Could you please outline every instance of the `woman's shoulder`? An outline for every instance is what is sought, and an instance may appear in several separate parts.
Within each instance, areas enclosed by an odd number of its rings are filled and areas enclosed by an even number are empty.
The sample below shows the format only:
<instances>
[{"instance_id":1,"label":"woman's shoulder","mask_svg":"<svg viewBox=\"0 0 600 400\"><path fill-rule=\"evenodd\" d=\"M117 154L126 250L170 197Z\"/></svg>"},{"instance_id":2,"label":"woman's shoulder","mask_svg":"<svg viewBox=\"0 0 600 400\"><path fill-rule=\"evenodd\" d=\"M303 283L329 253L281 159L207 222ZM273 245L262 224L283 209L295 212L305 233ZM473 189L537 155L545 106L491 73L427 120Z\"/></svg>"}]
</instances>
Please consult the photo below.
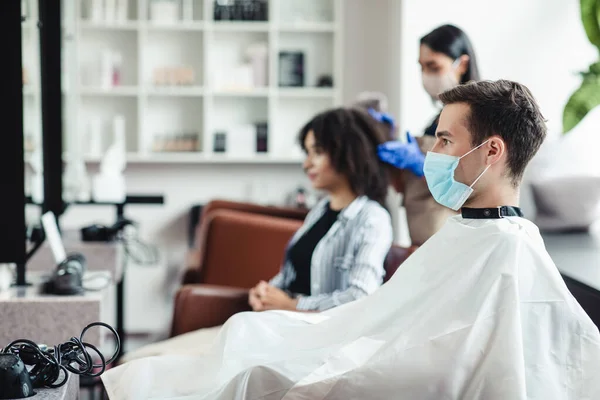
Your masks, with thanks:
<instances>
[{"instance_id":1,"label":"woman's shoulder","mask_svg":"<svg viewBox=\"0 0 600 400\"><path fill-rule=\"evenodd\" d=\"M361 220L377 222L382 223L389 223L391 226L391 217L389 211L378 202L371 199L365 198L365 201L361 210L358 215Z\"/></svg>"}]
</instances>

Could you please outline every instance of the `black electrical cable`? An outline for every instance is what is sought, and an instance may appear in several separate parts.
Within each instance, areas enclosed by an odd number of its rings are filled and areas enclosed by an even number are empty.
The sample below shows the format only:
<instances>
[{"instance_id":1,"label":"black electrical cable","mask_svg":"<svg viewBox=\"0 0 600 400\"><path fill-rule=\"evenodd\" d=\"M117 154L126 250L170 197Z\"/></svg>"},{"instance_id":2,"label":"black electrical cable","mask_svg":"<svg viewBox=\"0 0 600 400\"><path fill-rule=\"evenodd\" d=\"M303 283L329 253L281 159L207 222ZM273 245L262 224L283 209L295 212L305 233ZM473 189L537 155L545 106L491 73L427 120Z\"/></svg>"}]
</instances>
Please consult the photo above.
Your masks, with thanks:
<instances>
[{"instance_id":1,"label":"black electrical cable","mask_svg":"<svg viewBox=\"0 0 600 400\"><path fill-rule=\"evenodd\" d=\"M28 339L17 339L4 348L3 353L11 353L21 358L24 364L33 367L28 371L34 388L57 388L63 386L67 381L67 373L90 377L98 377L106 370L106 366L114 362L119 355L121 346L120 338L116 330L109 325L101 322L95 322L86 326L78 338L73 337L68 341L50 348L43 345L39 345ZM106 361L104 355L94 346L82 340L87 330L97 326L104 327L110 330L115 337L116 349L112 357ZM100 363L94 363L90 350L98 356ZM63 376L61 381L61 371Z\"/></svg>"},{"instance_id":2,"label":"black electrical cable","mask_svg":"<svg viewBox=\"0 0 600 400\"><path fill-rule=\"evenodd\" d=\"M158 249L153 245L144 242L140 239L136 229L133 233L128 233L121 231L117 236L117 240L123 243L124 250L127 257L132 260L137 264L142 265L153 265L157 263L159 259Z\"/></svg>"}]
</instances>

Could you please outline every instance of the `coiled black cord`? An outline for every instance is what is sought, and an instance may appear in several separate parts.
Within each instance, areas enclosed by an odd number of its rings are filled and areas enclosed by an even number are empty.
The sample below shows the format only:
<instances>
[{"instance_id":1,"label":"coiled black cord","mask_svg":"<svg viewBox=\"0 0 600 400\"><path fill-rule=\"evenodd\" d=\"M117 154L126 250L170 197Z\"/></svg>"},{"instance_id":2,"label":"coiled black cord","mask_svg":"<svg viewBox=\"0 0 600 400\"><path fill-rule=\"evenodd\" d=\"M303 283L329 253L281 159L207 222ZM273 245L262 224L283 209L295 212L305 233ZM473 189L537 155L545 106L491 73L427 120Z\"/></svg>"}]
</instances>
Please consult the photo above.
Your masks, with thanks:
<instances>
[{"instance_id":1,"label":"coiled black cord","mask_svg":"<svg viewBox=\"0 0 600 400\"><path fill-rule=\"evenodd\" d=\"M114 362L119 355L121 346L120 338L116 330L109 325L101 322L95 322L86 326L78 338L73 337L68 341L50 348L43 345L39 345L28 339L17 339L4 348L3 353L11 353L20 357L24 364L33 367L28 371L34 388L57 388L63 386L67 381L67 372L88 377L97 377L104 373L106 366ZM94 346L82 340L88 329L98 326L108 328L115 337L116 347L115 352L111 358L106 360L102 353ZM94 363L90 350L100 359L100 363ZM61 371L63 376L61 381Z\"/></svg>"},{"instance_id":2,"label":"coiled black cord","mask_svg":"<svg viewBox=\"0 0 600 400\"><path fill-rule=\"evenodd\" d=\"M139 265L155 265L159 260L159 254L156 246L144 242L140 239L136 230L127 233L122 231L117 235L117 240L122 242L126 256L135 263Z\"/></svg>"}]
</instances>

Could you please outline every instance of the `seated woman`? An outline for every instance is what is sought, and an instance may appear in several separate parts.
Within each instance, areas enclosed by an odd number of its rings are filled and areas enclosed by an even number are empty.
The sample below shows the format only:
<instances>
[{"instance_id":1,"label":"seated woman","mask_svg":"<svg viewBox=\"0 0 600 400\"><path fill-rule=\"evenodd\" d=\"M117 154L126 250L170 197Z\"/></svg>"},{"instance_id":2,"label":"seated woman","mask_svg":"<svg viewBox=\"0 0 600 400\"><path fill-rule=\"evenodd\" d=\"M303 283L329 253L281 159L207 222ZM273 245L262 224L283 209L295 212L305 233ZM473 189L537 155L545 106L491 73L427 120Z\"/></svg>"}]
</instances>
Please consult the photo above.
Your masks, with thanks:
<instances>
[{"instance_id":1,"label":"seated woman","mask_svg":"<svg viewBox=\"0 0 600 400\"><path fill-rule=\"evenodd\" d=\"M352 108L339 108L324 112L316 116L301 129L299 140L306 154L303 167L314 189L323 191L328 195L309 212L303 225L292 238L288 246L281 271L268 282L260 282L250 290L249 302L254 311L277 310L322 311L353 301L371 294L382 284L384 276L384 261L392 242L392 226L389 214L383 206L387 192L388 182L386 165L377 160L377 146L387 140L386 133L366 111ZM221 327L215 327L181 335L166 341L150 345L124 356L123 362L154 355L202 353L211 345Z\"/></svg>"}]
</instances>

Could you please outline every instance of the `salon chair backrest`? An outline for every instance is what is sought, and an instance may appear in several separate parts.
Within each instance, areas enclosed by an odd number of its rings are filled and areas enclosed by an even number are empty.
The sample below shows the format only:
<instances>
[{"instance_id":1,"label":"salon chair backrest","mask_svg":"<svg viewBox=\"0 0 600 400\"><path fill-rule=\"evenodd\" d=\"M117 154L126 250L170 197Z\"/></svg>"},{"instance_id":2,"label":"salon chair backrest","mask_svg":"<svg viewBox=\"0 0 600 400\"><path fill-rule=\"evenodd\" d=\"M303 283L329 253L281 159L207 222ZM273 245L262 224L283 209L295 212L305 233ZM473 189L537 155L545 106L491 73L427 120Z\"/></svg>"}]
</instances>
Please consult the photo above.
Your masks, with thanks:
<instances>
[{"instance_id":1,"label":"salon chair backrest","mask_svg":"<svg viewBox=\"0 0 600 400\"><path fill-rule=\"evenodd\" d=\"M204 240L200 243L202 247L201 258L196 282L185 283L200 283L241 288L251 288L261 280L268 280L277 274L280 269L288 241L302 224L301 220L276 217L231 210L219 209L208 213L203 220L201 236Z\"/></svg>"},{"instance_id":2,"label":"salon chair backrest","mask_svg":"<svg viewBox=\"0 0 600 400\"><path fill-rule=\"evenodd\" d=\"M396 271L405 260L415 251L417 247L415 246L409 248L393 245L387 255L384 264L386 274L384 278L384 283L388 281L392 277Z\"/></svg>"},{"instance_id":3,"label":"salon chair backrest","mask_svg":"<svg viewBox=\"0 0 600 400\"><path fill-rule=\"evenodd\" d=\"M200 219L201 220L206 215L217 209L222 209L247 212L248 213L265 215L283 218L303 221L308 213L308 210L298 209L300 208L285 207L265 206L253 203L241 202L226 200L217 199L209 201L202 209Z\"/></svg>"}]
</instances>

